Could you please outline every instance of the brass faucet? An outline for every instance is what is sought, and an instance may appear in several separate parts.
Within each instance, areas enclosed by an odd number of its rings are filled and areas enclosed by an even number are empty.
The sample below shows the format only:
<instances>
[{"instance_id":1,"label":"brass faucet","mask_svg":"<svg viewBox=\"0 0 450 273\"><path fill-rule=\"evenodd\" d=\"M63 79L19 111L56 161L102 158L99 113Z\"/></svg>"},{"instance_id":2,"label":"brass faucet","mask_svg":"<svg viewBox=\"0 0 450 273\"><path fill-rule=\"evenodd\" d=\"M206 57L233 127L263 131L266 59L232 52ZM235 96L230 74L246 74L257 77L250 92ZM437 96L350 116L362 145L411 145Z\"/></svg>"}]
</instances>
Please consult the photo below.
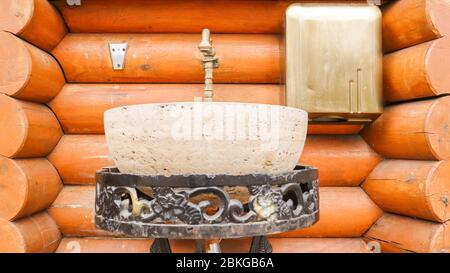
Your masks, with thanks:
<instances>
[{"instance_id":1,"label":"brass faucet","mask_svg":"<svg viewBox=\"0 0 450 273\"><path fill-rule=\"evenodd\" d=\"M211 102L213 99L213 69L219 67L219 59L215 55L216 52L212 46L212 41L210 38L210 33L209 29L203 29L202 34L202 40L198 47L200 51L203 55L202 61L202 65L205 71L205 84L203 96L203 101L207 102Z\"/></svg>"}]
</instances>

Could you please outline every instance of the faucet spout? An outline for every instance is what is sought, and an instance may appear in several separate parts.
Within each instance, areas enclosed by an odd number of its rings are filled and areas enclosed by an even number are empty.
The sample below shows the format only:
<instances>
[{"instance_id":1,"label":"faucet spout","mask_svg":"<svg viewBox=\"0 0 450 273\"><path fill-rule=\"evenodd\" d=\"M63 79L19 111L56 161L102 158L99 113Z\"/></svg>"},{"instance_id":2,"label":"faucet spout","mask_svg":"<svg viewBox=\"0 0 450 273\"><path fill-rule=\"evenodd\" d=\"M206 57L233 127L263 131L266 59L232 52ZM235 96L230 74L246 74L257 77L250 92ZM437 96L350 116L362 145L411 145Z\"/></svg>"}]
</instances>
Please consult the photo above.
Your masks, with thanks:
<instances>
[{"instance_id":1,"label":"faucet spout","mask_svg":"<svg viewBox=\"0 0 450 273\"><path fill-rule=\"evenodd\" d=\"M209 102L213 100L213 69L219 67L219 59L215 55L215 51L212 45L212 41L210 37L210 33L209 29L204 29L202 32L202 39L198 47L203 56L202 57L202 64L205 71L205 85L203 97L203 101L209 101Z\"/></svg>"}]
</instances>

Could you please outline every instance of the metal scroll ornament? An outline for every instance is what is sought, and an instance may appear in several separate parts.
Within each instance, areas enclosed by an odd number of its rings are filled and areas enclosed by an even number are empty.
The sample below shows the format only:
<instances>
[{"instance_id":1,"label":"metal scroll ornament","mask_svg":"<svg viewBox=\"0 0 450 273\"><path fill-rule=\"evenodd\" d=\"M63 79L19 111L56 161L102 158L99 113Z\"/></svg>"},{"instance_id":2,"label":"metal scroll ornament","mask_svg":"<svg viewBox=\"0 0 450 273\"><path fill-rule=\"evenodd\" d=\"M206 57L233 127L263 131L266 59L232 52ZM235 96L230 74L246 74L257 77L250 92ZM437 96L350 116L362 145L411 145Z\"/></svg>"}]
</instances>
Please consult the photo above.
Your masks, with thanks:
<instances>
[{"instance_id":1,"label":"metal scroll ornament","mask_svg":"<svg viewBox=\"0 0 450 273\"><path fill-rule=\"evenodd\" d=\"M161 178L153 177L145 177L148 183L139 185L132 183L128 186L115 184L107 179L98 179L96 203L96 222L103 229L141 235L147 237L170 237L167 233L172 233L193 238L200 236L204 238L204 234L193 234L188 231L207 231L212 237L229 233L233 236L233 229L244 227L252 227L255 235L262 235L268 233L310 225L318 220L318 206L317 179L309 181L294 181L300 179L292 174L286 174L278 177L280 181L274 181L264 184L259 179L237 179L236 186L243 187L248 190L248 194L244 194L245 198L232 199L227 191L230 182L223 179L219 180L227 182L223 185L211 183L212 186L185 187L182 182L175 186L161 186ZM252 185L252 180L260 182ZM191 180L199 177L192 175ZM208 232L205 226L211 227ZM272 228L264 226L271 224ZM152 181L158 181L152 185ZM103 176L101 171L98 175Z\"/></svg>"}]
</instances>

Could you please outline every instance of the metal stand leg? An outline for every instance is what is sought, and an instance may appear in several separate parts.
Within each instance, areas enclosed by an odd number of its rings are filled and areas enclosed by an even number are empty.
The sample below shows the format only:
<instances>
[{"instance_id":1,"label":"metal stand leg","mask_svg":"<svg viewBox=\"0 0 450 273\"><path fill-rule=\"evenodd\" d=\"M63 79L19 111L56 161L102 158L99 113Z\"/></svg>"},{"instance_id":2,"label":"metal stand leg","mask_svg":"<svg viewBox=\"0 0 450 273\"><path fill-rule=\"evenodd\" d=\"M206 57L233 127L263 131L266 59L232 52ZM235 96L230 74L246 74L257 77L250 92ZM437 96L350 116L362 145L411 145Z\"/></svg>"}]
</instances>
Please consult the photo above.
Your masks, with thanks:
<instances>
[{"instance_id":1,"label":"metal stand leg","mask_svg":"<svg viewBox=\"0 0 450 273\"><path fill-rule=\"evenodd\" d=\"M194 252L197 253L206 253L206 244L205 240L204 240L199 239L194 241Z\"/></svg>"},{"instance_id":2,"label":"metal stand leg","mask_svg":"<svg viewBox=\"0 0 450 273\"><path fill-rule=\"evenodd\" d=\"M272 246L266 236L256 236L254 237L253 237L250 250L250 253L272 253Z\"/></svg>"},{"instance_id":3,"label":"metal stand leg","mask_svg":"<svg viewBox=\"0 0 450 273\"><path fill-rule=\"evenodd\" d=\"M152 253L172 253L170 245L168 239L164 238L155 238L151 246L150 251Z\"/></svg>"}]
</instances>

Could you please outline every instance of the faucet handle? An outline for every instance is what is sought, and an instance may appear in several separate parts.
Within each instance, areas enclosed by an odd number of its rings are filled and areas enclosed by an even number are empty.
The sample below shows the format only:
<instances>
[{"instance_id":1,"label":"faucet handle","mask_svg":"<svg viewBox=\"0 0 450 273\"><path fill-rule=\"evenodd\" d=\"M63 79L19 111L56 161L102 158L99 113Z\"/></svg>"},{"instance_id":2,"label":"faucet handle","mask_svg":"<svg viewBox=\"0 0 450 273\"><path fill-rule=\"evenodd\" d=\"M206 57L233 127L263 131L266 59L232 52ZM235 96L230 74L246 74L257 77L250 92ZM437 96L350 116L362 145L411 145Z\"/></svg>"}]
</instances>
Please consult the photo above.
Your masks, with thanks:
<instances>
[{"instance_id":1,"label":"faucet handle","mask_svg":"<svg viewBox=\"0 0 450 273\"><path fill-rule=\"evenodd\" d=\"M209 29L203 29L202 34L202 39L198 47L200 51L204 51L207 52L212 50L212 42L210 38L210 33Z\"/></svg>"}]
</instances>

